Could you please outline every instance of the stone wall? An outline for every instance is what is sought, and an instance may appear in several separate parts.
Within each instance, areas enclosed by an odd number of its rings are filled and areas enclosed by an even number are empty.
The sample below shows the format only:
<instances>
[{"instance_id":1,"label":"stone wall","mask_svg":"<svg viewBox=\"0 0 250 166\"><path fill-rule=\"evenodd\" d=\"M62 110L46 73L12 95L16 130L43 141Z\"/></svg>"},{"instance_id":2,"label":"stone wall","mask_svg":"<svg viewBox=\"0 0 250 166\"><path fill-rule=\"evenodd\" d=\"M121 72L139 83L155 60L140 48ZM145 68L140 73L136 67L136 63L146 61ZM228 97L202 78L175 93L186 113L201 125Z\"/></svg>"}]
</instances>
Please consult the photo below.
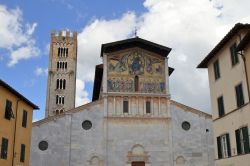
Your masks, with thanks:
<instances>
[{"instance_id":1,"label":"stone wall","mask_svg":"<svg viewBox=\"0 0 250 166\"><path fill-rule=\"evenodd\" d=\"M171 116L141 116L137 115L131 116L107 116L103 110L104 106L103 99L83 106L81 106L66 112L64 114L48 118L34 123L33 126L31 150L31 157L30 166L62 166L66 165L77 166L130 166L132 161L144 161L147 166L173 166L177 165L194 166L213 166L213 157L211 125L211 116L207 114L175 102L171 101L170 107ZM43 151L39 150L38 145L41 140L47 141L49 145L47 150ZM82 123L87 120L91 121L92 125L89 130L83 129ZM183 120L189 122L191 126L189 130L183 130L182 125ZM89 125L83 127L90 127Z\"/></svg>"}]
</instances>

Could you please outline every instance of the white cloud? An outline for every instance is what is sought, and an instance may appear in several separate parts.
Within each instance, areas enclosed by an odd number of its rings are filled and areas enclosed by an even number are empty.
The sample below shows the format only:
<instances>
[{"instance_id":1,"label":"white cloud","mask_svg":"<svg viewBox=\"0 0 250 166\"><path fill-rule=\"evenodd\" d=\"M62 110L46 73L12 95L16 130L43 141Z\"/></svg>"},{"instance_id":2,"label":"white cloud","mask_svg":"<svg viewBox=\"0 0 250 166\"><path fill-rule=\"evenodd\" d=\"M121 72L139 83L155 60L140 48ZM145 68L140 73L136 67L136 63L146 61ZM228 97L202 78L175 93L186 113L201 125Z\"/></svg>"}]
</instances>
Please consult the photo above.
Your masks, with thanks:
<instances>
[{"instance_id":1,"label":"white cloud","mask_svg":"<svg viewBox=\"0 0 250 166\"><path fill-rule=\"evenodd\" d=\"M22 12L19 8L11 9L7 9L7 7L2 5L0 5L0 18L1 22L0 27L0 49L2 49L7 50L8 54L9 56L10 54L10 61L8 62L8 66L12 66L18 63L20 60L27 59L34 57L38 55L39 55L40 51L35 45L35 41L32 37L33 34L37 25L37 23L33 23L31 24L27 23L25 27L24 24L22 16Z\"/></svg>"},{"instance_id":2,"label":"white cloud","mask_svg":"<svg viewBox=\"0 0 250 166\"><path fill-rule=\"evenodd\" d=\"M48 73L48 68L36 67L38 68L36 68L34 73L38 76L46 75L47 77Z\"/></svg>"},{"instance_id":3,"label":"white cloud","mask_svg":"<svg viewBox=\"0 0 250 166\"><path fill-rule=\"evenodd\" d=\"M209 89L207 71L195 68L199 63L228 31L238 22L250 22L250 14L247 8L250 4L250 1L242 0L240 3L233 0L187 0L167 0L145 0L144 5L147 11L141 15L137 16L130 12L125 14L120 18L112 20L94 20L81 31L78 36L78 77L83 81L93 80L94 74L94 66L100 62L100 54L101 44L108 42L125 39L130 36L136 26L138 30L138 36L157 43L173 48L169 56L169 62L170 66L176 68L170 79L170 87L172 98L183 103L210 113L210 104Z\"/></svg>"},{"instance_id":4,"label":"white cloud","mask_svg":"<svg viewBox=\"0 0 250 166\"><path fill-rule=\"evenodd\" d=\"M91 101L89 100L87 91L85 89L85 82L79 79L77 79L76 82L76 105L75 103L76 107L87 103Z\"/></svg>"},{"instance_id":5,"label":"white cloud","mask_svg":"<svg viewBox=\"0 0 250 166\"><path fill-rule=\"evenodd\" d=\"M93 21L82 30L78 35L78 72L78 77L84 81L92 81L94 78L94 73L95 65L101 63L100 52L101 44L118 40L121 40L127 38L127 36L131 34L135 25L135 14L130 12L126 13L120 18L112 20L101 20L97 19Z\"/></svg>"}]
</instances>

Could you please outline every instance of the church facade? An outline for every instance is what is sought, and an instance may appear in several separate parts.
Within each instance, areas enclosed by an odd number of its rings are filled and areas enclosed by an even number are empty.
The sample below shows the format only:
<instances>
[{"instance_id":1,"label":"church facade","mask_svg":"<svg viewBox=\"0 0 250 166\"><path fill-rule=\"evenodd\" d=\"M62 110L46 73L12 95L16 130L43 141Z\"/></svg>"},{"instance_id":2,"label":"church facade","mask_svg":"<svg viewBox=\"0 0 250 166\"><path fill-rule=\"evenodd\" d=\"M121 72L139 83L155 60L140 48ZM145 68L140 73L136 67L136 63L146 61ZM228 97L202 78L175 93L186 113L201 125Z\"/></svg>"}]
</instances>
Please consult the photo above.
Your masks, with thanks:
<instances>
[{"instance_id":1,"label":"church facade","mask_svg":"<svg viewBox=\"0 0 250 166\"><path fill-rule=\"evenodd\" d=\"M213 150L212 127L211 115L184 105L170 99L169 86L169 77L174 69L168 66L168 55L171 49L143 39L137 37L112 43L103 44L101 50L101 56L103 63L96 66L92 102L66 111L60 114L54 116L50 116L33 124L30 165L35 166L64 166L68 165L77 166L173 166L177 165L194 166L212 166L214 157Z\"/></svg>"}]
</instances>

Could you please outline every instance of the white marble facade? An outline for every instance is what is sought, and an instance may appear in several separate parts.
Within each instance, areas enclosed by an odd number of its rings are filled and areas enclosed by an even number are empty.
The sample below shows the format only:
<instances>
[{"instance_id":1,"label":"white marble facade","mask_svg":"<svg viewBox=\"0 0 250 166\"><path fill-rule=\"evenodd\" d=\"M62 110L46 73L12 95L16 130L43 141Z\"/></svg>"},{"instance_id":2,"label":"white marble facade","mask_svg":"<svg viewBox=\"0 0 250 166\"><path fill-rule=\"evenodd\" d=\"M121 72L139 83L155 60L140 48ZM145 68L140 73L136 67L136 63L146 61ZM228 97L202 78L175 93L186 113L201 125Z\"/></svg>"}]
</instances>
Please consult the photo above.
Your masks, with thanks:
<instances>
[{"instance_id":1,"label":"white marble facade","mask_svg":"<svg viewBox=\"0 0 250 166\"><path fill-rule=\"evenodd\" d=\"M33 122L32 135L30 165L35 166L135 166L133 162L140 162L142 166L214 166L213 159L212 117L208 114L171 100L169 90L169 75L170 75L167 56L171 49L149 42L139 38L135 38L115 43L107 44L102 46L103 70L96 69L96 75L93 94L96 99L92 102L67 111L61 114L49 117L34 123ZM161 85L162 90L151 91L140 91L140 88L135 88L146 80L150 80L149 89L152 84ZM123 87L122 81L107 85L109 78L111 83L114 77L117 80L133 80L135 86L130 86L130 90L122 91ZM108 86L113 86L116 90L114 91L108 91ZM143 57L151 57L155 61L146 60ZM130 48L131 43L141 47ZM117 47L125 50L111 50ZM118 84L121 88L117 90ZM111 72L108 66L111 66Z\"/></svg>"},{"instance_id":2,"label":"white marble facade","mask_svg":"<svg viewBox=\"0 0 250 166\"><path fill-rule=\"evenodd\" d=\"M31 151L31 157L30 166L64 166L68 165L77 166L131 166L132 161L144 161L146 166L173 166L177 165L194 166L213 166L213 154L212 129L211 116L176 102L167 100L169 107L164 107L169 114L165 114L162 110L160 115L157 108L157 113L147 114L144 113L135 115L121 115L119 112L117 115L107 116L103 108L105 103L103 99L74 109L63 114L45 119L34 123L33 125ZM88 130L83 129L82 123L87 120L91 121L92 127ZM45 140L48 144L48 148L43 151L39 149L39 143ZM186 131L181 127L184 121L190 122L190 129Z\"/></svg>"}]
</instances>

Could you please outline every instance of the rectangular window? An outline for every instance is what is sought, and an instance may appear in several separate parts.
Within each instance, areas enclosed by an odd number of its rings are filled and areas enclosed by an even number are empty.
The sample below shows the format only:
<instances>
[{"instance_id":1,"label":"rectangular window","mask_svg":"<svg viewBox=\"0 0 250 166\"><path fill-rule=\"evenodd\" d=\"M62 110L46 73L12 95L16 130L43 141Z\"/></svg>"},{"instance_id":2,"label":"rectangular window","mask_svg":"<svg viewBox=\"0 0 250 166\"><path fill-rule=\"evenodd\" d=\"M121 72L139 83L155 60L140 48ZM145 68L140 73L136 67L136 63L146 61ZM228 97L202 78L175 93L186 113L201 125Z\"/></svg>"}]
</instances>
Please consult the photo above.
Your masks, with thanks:
<instances>
[{"instance_id":1,"label":"rectangular window","mask_svg":"<svg viewBox=\"0 0 250 166\"><path fill-rule=\"evenodd\" d=\"M150 101L146 101L146 113L151 113L151 105Z\"/></svg>"},{"instance_id":2,"label":"rectangular window","mask_svg":"<svg viewBox=\"0 0 250 166\"><path fill-rule=\"evenodd\" d=\"M216 60L213 65L214 69L215 80L218 80L216 79L220 78L220 73L219 64L218 60Z\"/></svg>"},{"instance_id":3,"label":"rectangular window","mask_svg":"<svg viewBox=\"0 0 250 166\"><path fill-rule=\"evenodd\" d=\"M234 43L230 48L231 58L232 66L233 66L239 62L238 55L236 49L236 43Z\"/></svg>"},{"instance_id":4,"label":"rectangular window","mask_svg":"<svg viewBox=\"0 0 250 166\"><path fill-rule=\"evenodd\" d=\"M217 143L218 157L219 159L224 158L231 157L231 152L230 141L229 134L224 134L226 135L223 135L219 137L217 137Z\"/></svg>"},{"instance_id":5,"label":"rectangular window","mask_svg":"<svg viewBox=\"0 0 250 166\"><path fill-rule=\"evenodd\" d=\"M23 110L22 123L22 127L26 128L27 124L27 111L25 110Z\"/></svg>"},{"instance_id":6,"label":"rectangular window","mask_svg":"<svg viewBox=\"0 0 250 166\"><path fill-rule=\"evenodd\" d=\"M14 115L12 111L12 102L8 100L6 100L5 115L5 119L11 120L9 119L14 118Z\"/></svg>"},{"instance_id":7,"label":"rectangular window","mask_svg":"<svg viewBox=\"0 0 250 166\"><path fill-rule=\"evenodd\" d=\"M245 154L250 153L249 138L248 131L248 127L244 127L239 129L238 128L235 132L236 140L237 149L237 153L238 155L243 154Z\"/></svg>"},{"instance_id":8,"label":"rectangular window","mask_svg":"<svg viewBox=\"0 0 250 166\"><path fill-rule=\"evenodd\" d=\"M218 98L217 97L218 111L219 117L223 116L225 114L224 109L224 105L223 96L222 96Z\"/></svg>"},{"instance_id":9,"label":"rectangular window","mask_svg":"<svg viewBox=\"0 0 250 166\"><path fill-rule=\"evenodd\" d=\"M123 113L128 113L129 112L128 109L128 102L129 101L125 100L123 102Z\"/></svg>"},{"instance_id":10,"label":"rectangular window","mask_svg":"<svg viewBox=\"0 0 250 166\"><path fill-rule=\"evenodd\" d=\"M23 144L21 144L21 148L20 157L20 162L24 162L25 160L25 145Z\"/></svg>"},{"instance_id":11,"label":"rectangular window","mask_svg":"<svg viewBox=\"0 0 250 166\"><path fill-rule=\"evenodd\" d=\"M242 107L240 106L244 105L244 98L242 84L240 84L236 86L235 89L236 93L237 107Z\"/></svg>"},{"instance_id":12,"label":"rectangular window","mask_svg":"<svg viewBox=\"0 0 250 166\"><path fill-rule=\"evenodd\" d=\"M2 138L1 151L1 159L7 159L8 145L8 139L4 138Z\"/></svg>"}]
</instances>

